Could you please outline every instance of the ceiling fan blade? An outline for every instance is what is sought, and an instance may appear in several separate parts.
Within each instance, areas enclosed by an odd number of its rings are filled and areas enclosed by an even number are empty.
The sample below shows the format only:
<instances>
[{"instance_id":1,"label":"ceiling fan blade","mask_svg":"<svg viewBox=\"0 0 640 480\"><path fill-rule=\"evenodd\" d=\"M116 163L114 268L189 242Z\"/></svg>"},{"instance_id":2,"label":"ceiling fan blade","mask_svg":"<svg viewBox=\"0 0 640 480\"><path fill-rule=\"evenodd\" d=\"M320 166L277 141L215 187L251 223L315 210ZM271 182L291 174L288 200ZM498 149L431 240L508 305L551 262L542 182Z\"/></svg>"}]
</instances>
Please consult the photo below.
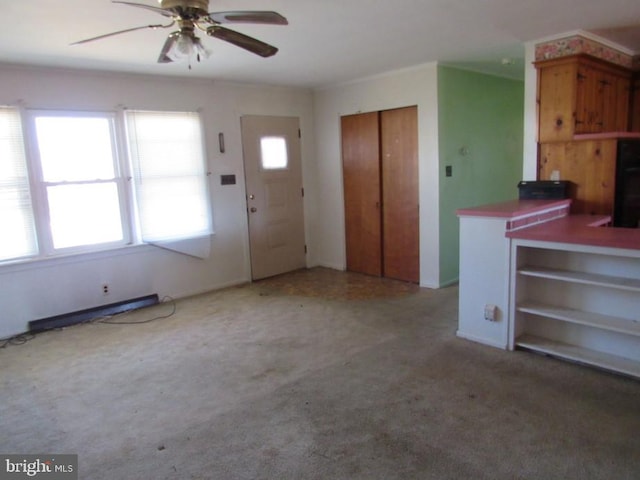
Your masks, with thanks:
<instances>
[{"instance_id":1,"label":"ceiling fan blade","mask_svg":"<svg viewBox=\"0 0 640 480\"><path fill-rule=\"evenodd\" d=\"M174 44L176 42L180 32L174 32L169 34L163 46L157 61L157 63L169 63L174 62L168 55Z\"/></svg>"},{"instance_id":2,"label":"ceiling fan blade","mask_svg":"<svg viewBox=\"0 0 640 480\"><path fill-rule=\"evenodd\" d=\"M162 15L166 17L173 17L172 13L159 7L143 4L118 0L112 0L112 3L123 4L135 7L147 9L153 11Z\"/></svg>"},{"instance_id":3,"label":"ceiling fan blade","mask_svg":"<svg viewBox=\"0 0 640 480\"><path fill-rule=\"evenodd\" d=\"M149 25L131 28L105 34L75 42L69 45L78 45L106 38L113 36L138 30L147 29L167 28L172 26L175 22L170 23L172 24L164 25Z\"/></svg>"},{"instance_id":4,"label":"ceiling fan blade","mask_svg":"<svg viewBox=\"0 0 640 480\"><path fill-rule=\"evenodd\" d=\"M263 24L284 25L288 25L287 19L278 13L271 11L230 11L226 12L213 12L208 14L208 17L215 23L246 23Z\"/></svg>"},{"instance_id":5,"label":"ceiling fan blade","mask_svg":"<svg viewBox=\"0 0 640 480\"><path fill-rule=\"evenodd\" d=\"M275 55L279 49L254 38L230 29L216 25L213 26L208 28L206 32L208 35L230 43L263 57L269 57Z\"/></svg>"}]
</instances>

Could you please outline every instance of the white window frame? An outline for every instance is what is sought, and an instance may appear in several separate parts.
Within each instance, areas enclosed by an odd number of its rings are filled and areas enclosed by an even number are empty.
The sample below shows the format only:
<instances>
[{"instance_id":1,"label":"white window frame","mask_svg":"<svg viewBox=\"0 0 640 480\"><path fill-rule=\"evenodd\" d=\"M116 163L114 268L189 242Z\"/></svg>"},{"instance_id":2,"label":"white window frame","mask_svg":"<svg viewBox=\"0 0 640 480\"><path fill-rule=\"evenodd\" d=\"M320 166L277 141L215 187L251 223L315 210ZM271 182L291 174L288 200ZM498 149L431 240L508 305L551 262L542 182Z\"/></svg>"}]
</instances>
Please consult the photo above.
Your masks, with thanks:
<instances>
[{"instance_id":1,"label":"white window frame","mask_svg":"<svg viewBox=\"0 0 640 480\"><path fill-rule=\"evenodd\" d=\"M169 115L173 113L198 114L200 145L193 147L202 151L203 172L201 176L203 188L203 204L206 210L207 228L194 234L170 239L171 245L161 241L144 241L139 229L138 209L135 190L132 160L129 156L129 138L126 125L126 110L110 111L62 109L51 110L34 108L15 107L0 105L3 108L14 109L20 117L31 202L31 210L34 220L34 230L37 251L32 255L8 258L0 260L0 266L72 257L79 254L90 254L111 255L124 248L140 247L147 243L154 243L187 254L205 258L210 244L209 236L214 233L213 224L213 211L204 126L201 113L192 111L174 112L159 110L147 110L152 113ZM89 118L93 117L106 118L109 122L114 165L114 179L106 182L115 182L117 186L123 237L121 241L61 248L54 248L49 222L47 186L52 184L45 181L39 151L35 119L39 116ZM97 180L77 183L101 183ZM73 184L71 180L61 184Z\"/></svg>"},{"instance_id":2,"label":"white window frame","mask_svg":"<svg viewBox=\"0 0 640 480\"><path fill-rule=\"evenodd\" d=\"M117 116L115 112L101 111L55 110L29 109L25 111L26 121L26 136L28 140L30 162L31 184L34 200L34 208L40 249L39 256L43 257L79 253L86 253L126 246L132 243L131 223L130 219L131 213L126 173L122 171L126 168L121 149L121 142L118 136ZM109 120L111 146L113 154L114 170L114 180L83 181L73 182L45 182L43 174L43 169L39 153L38 141L36 132L35 119L42 116L77 118L103 118ZM54 247L51 229L49 225L49 213L47 187L57 185L110 183L115 182L117 189L123 238L118 241L61 248Z\"/></svg>"}]
</instances>

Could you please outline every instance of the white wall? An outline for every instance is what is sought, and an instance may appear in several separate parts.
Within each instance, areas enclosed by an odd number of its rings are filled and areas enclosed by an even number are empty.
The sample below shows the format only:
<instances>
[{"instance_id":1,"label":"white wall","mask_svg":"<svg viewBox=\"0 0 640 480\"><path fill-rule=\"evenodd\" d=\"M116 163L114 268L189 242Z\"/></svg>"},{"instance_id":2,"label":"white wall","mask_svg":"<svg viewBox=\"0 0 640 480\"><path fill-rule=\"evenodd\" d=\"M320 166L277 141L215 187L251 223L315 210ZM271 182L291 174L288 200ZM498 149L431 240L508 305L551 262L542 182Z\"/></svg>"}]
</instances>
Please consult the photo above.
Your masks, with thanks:
<instances>
[{"instance_id":1,"label":"white wall","mask_svg":"<svg viewBox=\"0 0 640 480\"><path fill-rule=\"evenodd\" d=\"M4 338L27 330L28 321L111 303L153 293L181 297L250 281L250 269L244 179L239 117L244 114L300 116L302 131L313 132L313 95L307 90L250 86L201 80L168 78L23 67L3 66L0 70L0 105L14 105L20 101L28 108L114 110L118 105L132 108L166 110L201 110L205 124L205 138L210 170L215 234L211 240L211 256L203 260L150 246L137 246L115 251L0 266L0 338ZM303 135L302 144L304 178L307 192L305 209L309 250L308 263L314 265L314 220L316 216L313 181L315 176L313 135ZM220 174L235 174L239 182L234 186L220 186ZM218 132L225 132L226 154L220 154L218 150ZM103 282L110 282L111 294L104 297L100 287Z\"/></svg>"},{"instance_id":2,"label":"white wall","mask_svg":"<svg viewBox=\"0 0 640 480\"><path fill-rule=\"evenodd\" d=\"M537 72L533 64L535 57L535 46L537 42L530 42L525 44L524 76L525 80L524 105L524 133L523 156L523 180L537 180Z\"/></svg>"},{"instance_id":3,"label":"white wall","mask_svg":"<svg viewBox=\"0 0 640 480\"><path fill-rule=\"evenodd\" d=\"M434 288L439 287L439 219L438 150L437 65L433 63L410 69L391 73L318 91L315 95L315 135L317 159L318 230L314 232L318 239L316 257L318 264L344 270L346 266L343 187L341 157L340 116L362 112L376 111L414 105L418 105L419 151L420 227L420 282L422 286Z\"/></svg>"}]
</instances>

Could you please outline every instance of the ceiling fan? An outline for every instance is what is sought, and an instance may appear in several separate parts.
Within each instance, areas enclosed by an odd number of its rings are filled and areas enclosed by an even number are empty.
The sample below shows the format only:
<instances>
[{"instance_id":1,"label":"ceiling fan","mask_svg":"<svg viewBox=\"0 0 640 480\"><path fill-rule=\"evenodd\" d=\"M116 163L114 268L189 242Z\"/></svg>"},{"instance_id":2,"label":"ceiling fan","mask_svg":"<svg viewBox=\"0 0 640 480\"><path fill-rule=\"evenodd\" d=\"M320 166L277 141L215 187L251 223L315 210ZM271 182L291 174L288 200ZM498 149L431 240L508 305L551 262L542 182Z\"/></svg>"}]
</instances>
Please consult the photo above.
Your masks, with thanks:
<instances>
[{"instance_id":1,"label":"ceiling fan","mask_svg":"<svg viewBox=\"0 0 640 480\"><path fill-rule=\"evenodd\" d=\"M168 63L185 59L190 59L194 53L199 62L201 56L208 57L209 53L195 33L197 29L212 37L220 39L263 57L269 57L275 55L279 49L271 45L221 25L227 23L235 23L288 25L287 19L276 12L268 11L242 11L208 12L209 6L209 0L158 0L161 6L155 6L125 1L113 0L112 3L122 4L145 9L155 12L169 19L171 23L165 24L148 25L121 30L72 43L71 45L78 45L133 31L144 29L169 28L177 24L178 29L169 34L160 52L157 63Z\"/></svg>"}]
</instances>

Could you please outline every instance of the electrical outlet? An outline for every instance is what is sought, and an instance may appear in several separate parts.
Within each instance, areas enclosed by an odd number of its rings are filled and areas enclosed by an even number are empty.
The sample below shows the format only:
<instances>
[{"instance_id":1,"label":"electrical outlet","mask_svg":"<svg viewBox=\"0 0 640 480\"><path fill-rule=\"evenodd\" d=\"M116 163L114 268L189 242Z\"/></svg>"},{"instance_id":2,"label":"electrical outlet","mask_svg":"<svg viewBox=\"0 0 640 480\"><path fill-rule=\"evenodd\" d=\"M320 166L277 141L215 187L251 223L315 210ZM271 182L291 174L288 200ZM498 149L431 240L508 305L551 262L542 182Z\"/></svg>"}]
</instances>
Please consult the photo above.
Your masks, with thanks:
<instances>
[{"instance_id":1,"label":"electrical outlet","mask_svg":"<svg viewBox=\"0 0 640 480\"><path fill-rule=\"evenodd\" d=\"M498 308L496 305L490 304L486 304L484 308L484 316L485 320L490 321L497 321Z\"/></svg>"},{"instance_id":2,"label":"electrical outlet","mask_svg":"<svg viewBox=\"0 0 640 480\"><path fill-rule=\"evenodd\" d=\"M110 287L108 283L103 283L102 285L102 289L103 295L109 295L110 291Z\"/></svg>"}]
</instances>

